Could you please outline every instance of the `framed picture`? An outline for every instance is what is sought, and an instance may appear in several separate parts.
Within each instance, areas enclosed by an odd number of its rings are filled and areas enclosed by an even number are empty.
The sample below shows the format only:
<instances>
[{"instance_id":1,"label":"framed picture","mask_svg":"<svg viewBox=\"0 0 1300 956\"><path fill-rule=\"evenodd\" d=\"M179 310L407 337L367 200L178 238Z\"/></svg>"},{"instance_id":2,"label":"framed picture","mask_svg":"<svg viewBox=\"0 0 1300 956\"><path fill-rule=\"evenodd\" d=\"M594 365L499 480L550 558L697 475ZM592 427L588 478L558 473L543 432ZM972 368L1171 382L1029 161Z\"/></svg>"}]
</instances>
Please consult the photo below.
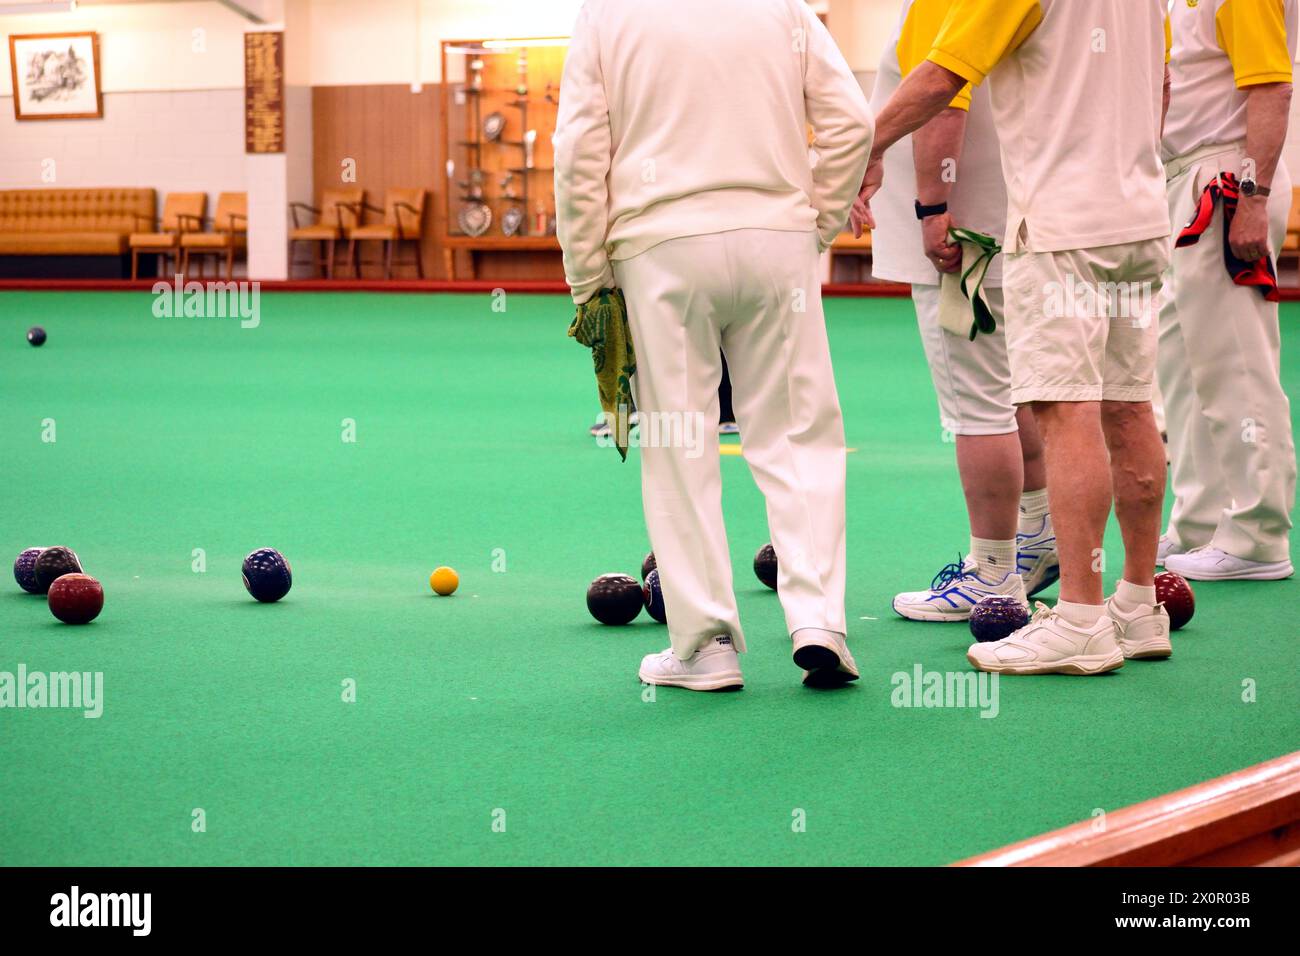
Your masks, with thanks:
<instances>
[{"instance_id":1,"label":"framed picture","mask_svg":"<svg viewBox=\"0 0 1300 956\"><path fill-rule=\"evenodd\" d=\"M33 35L10 35L9 43L16 120L101 118L103 114L100 73L98 34L93 31Z\"/></svg>"}]
</instances>

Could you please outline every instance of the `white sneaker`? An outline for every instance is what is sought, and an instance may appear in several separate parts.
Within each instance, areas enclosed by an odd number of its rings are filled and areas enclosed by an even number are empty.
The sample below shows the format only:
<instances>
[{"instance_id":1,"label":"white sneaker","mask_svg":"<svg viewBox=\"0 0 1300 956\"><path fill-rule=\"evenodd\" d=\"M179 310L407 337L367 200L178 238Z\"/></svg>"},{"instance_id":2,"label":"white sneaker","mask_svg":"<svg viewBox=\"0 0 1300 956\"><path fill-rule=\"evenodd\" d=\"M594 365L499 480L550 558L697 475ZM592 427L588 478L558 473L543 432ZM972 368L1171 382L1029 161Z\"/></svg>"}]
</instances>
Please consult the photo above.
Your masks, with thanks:
<instances>
[{"instance_id":1,"label":"white sneaker","mask_svg":"<svg viewBox=\"0 0 1300 956\"><path fill-rule=\"evenodd\" d=\"M1171 657L1172 653L1169 616L1162 604L1146 605L1127 612L1119 609L1113 596L1106 601L1107 614L1116 627L1116 639L1125 659L1159 659Z\"/></svg>"},{"instance_id":2,"label":"white sneaker","mask_svg":"<svg viewBox=\"0 0 1300 956\"><path fill-rule=\"evenodd\" d=\"M1017 571L1021 576L1028 597L1032 597L1054 584L1059 578L1059 562L1055 536L1050 515L1044 515L1039 528L1031 534L1017 533Z\"/></svg>"},{"instance_id":3,"label":"white sneaker","mask_svg":"<svg viewBox=\"0 0 1300 956\"><path fill-rule=\"evenodd\" d=\"M805 686L820 688L836 687L859 679L859 671L842 635L824 630L806 628L796 631L792 638L794 647L793 654L794 663L804 671L803 682Z\"/></svg>"},{"instance_id":4,"label":"white sneaker","mask_svg":"<svg viewBox=\"0 0 1300 956\"><path fill-rule=\"evenodd\" d=\"M601 438L611 437L612 433L611 427L603 412L589 429L589 433L592 437ZM629 431L639 425L639 412L635 411L628 416L628 425Z\"/></svg>"},{"instance_id":5,"label":"white sneaker","mask_svg":"<svg viewBox=\"0 0 1300 956\"><path fill-rule=\"evenodd\" d=\"M989 581L979 576L974 559L968 556L965 561L946 565L933 579L929 590L899 593L893 600L893 609L901 616L910 620L944 622L962 622L969 620L971 609L980 599L992 595L1014 596L1023 604L1029 605L1024 584L1019 574L1009 573L999 581Z\"/></svg>"},{"instance_id":6,"label":"white sneaker","mask_svg":"<svg viewBox=\"0 0 1300 956\"><path fill-rule=\"evenodd\" d=\"M686 661L679 659L670 648L662 652L648 655L642 660L638 677L646 684L680 687L700 691L719 690L744 687L737 653L729 636L717 636Z\"/></svg>"},{"instance_id":7,"label":"white sneaker","mask_svg":"<svg viewBox=\"0 0 1300 956\"><path fill-rule=\"evenodd\" d=\"M1279 580L1291 577L1295 573L1290 559L1277 562L1259 562L1241 558L1214 547L1202 547L1180 554L1170 554L1163 565L1167 570L1175 572L1190 580L1205 581L1236 580Z\"/></svg>"},{"instance_id":8,"label":"white sneaker","mask_svg":"<svg viewBox=\"0 0 1300 956\"><path fill-rule=\"evenodd\" d=\"M1003 674L1062 674L1083 676L1099 674L1120 668L1124 663L1124 655L1116 641L1117 628L1109 615L1103 614L1091 628L1079 628L1069 623L1053 609L1039 602L1035 614L1027 625L1001 641L975 644L968 649L967 660L979 670Z\"/></svg>"},{"instance_id":9,"label":"white sneaker","mask_svg":"<svg viewBox=\"0 0 1300 956\"><path fill-rule=\"evenodd\" d=\"M1164 567L1166 559L1172 555L1179 555L1187 553L1187 549L1176 543L1173 540L1168 534L1162 534L1159 539L1156 563L1157 567Z\"/></svg>"}]
</instances>

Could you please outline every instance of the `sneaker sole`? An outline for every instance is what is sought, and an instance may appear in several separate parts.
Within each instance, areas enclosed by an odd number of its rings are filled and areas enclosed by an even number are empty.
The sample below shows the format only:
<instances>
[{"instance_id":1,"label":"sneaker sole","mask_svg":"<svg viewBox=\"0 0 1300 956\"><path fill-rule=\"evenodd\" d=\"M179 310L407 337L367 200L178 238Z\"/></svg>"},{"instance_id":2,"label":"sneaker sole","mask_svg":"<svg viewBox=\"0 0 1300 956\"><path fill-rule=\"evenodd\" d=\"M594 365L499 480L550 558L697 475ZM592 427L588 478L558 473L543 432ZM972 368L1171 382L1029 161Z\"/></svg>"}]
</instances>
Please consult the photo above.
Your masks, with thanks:
<instances>
[{"instance_id":1,"label":"sneaker sole","mask_svg":"<svg viewBox=\"0 0 1300 956\"><path fill-rule=\"evenodd\" d=\"M981 663L969 651L966 658L976 669L992 673L1015 675L1038 675L1057 674L1073 676L1093 676L1122 668L1126 659L1119 648L1111 655L1078 656L1046 665L1030 662L1026 663L1002 665L995 667Z\"/></svg>"},{"instance_id":2,"label":"sneaker sole","mask_svg":"<svg viewBox=\"0 0 1300 956\"><path fill-rule=\"evenodd\" d=\"M1284 580L1293 576L1294 568L1290 562L1280 562L1259 567L1246 572L1204 573L1199 574L1180 571L1174 571L1189 580L1202 581L1261 580Z\"/></svg>"},{"instance_id":3,"label":"sneaker sole","mask_svg":"<svg viewBox=\"0 0 1300 956\"><path fill-rule=\"evenodd\" d=\"M1167 639L1155 639L1144 643L1133 645L1126 645L1123 641L1119 642L1124 658L1128 660L1139 660L1166 659L1172 656L1173 651L1171 642Z\"/></svg>"},{"instance_id":4,"label":"sneaker sole","mask_svg":"<svg viewBox=\"0 0 1300 956\"><path fill-rule=\"evenodd\" d=\"M643 671L639 671L638 676L642 683L658 686L676 687L697 691L709 691L738 690L743 688L743 677L739 671L730 671L717 674L668 678L649 676Z\"/></svg>"},{"instance_id":5,"label":"sneaker sole","mask_svg":"<svg viewBox=\"0 0 1300 956\"><path fill-rule=\"evenodd\" d=\"M906 611L900 608L896 601L891 605L894 612L904 619L923 622L956 623L968 623L970 611L948 613L918 608L910 608Z\"/></svg>"},{"instance_id":6,"label":"sneaker sole","mask_svg":"<svg viewBox=\"0 0 1300 956\"><path fill-rule=\"evenodd\" d=\"M847 670L837 652L821 645L807 644L794 651L793 656L794 663L806 673L802 683L806 686L820 689L837 687L859 679L859 675Z\"/></svg>"}]
</instances>

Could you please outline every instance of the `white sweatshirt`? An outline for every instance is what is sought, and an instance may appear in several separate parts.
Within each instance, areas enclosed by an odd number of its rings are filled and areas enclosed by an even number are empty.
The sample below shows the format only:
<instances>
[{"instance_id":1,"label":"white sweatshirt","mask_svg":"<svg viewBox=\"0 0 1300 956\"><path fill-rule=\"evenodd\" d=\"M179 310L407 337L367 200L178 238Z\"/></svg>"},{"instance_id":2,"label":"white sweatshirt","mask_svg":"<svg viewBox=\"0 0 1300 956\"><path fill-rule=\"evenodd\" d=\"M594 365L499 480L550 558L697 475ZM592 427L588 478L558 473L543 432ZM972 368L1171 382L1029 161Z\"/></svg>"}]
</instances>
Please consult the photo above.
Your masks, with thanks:
<instances>
[{"instance_id":1,"label":"white sweatshirt","mask_svg":"<svg viewBox=\"0 0 1300 956\"><path fill-rule=\"evenodd\" d=\"M554 144L557 227L572 297L579 303L614 282L609 260L630 258L669 239L748 228L818 232L824 249L843 228L866 168L875 127L864 94L825 28L802 0L586 0L574 30L563 74ZM815 171L809 155L808 127L817 159Z\"/></svg>"}]
</instances>

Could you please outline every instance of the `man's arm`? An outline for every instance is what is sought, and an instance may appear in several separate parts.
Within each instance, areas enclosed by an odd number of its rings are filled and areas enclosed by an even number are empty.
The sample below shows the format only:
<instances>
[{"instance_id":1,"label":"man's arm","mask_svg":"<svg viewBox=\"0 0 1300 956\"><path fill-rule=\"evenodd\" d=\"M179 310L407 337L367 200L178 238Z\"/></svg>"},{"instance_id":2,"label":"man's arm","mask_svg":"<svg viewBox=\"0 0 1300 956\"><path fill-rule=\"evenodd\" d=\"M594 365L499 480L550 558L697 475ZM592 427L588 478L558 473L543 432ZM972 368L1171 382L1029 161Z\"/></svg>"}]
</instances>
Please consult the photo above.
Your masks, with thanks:
<instances>
[{"instance_id":1,"label":"man's arm","mask_svg":"<svg viewBox=\"0 0 1300 956\"><path fill-rule=\"evenodd\" d=\"M918 130L945 109L967 82L965 78L930 61L924 61L906 78L878 116L876 123L876 134L871 153L871 163L877 163L882 159L885 151L905 136Z\"/></svg>"},{"instance_id":2,"label":"man's arm","mask_svg":"<svg viewBox=\"0 0 1300 956\"><path fill-rule=\"evenodd\" d=\"M605 248L608 226L609 204L607 178L612 162L612 135L599 58L599 47L591 4L584 4L573 32L562 76L554 145L557 234L562 248L565 272L575 303L583 303L602 288L614 286L613 274Z\"/></svg>"},{"instance_id":3,"label":"man's arm","mask_svg":"<svg viewBox=\"0 0 1300 956\"><path fill-rule=\"evenodd\" d=\"M813 131L812 149L818 154L818 162L813 172L813 205L818 214L817 227L821 249L828 248L842 230L864 173L872 141L874 125L870 108L859 84L824 26L805 6L803 16L806 43L805 47L804 90L806 118Z\"/></svg>"},{"instance_id":4,"label":"man's arm","mask_svg":"<svg viewBox=\"0 0 1300 956\"><path fill-rule=\"evenodd\" d=\"M964 78L943 67L927 61L920 64L900 85L876 119L876 132L867 169L853 212L852 219L855 235L862 235L863 226L874 227L874 220L869 211L868 201L878 191L883 180L883 156L885 151L905 136L917 130L943 111L967 82Z\"/></svg>"},{"instance_id":5,"label":"man's arm","mask_svg":"<svg viewBox=\"0 0 1300 956\"><path fill-rule=\"evenodd\" d=\"M876 138L869 167L854 207L853 220L856 232L862 223L871 221L868 203L883 181L883 153L903 136L915 131L938 114L968 82L976 86L1007 56L1016 50L1040 24L1043 16L1039 0L954 0L930 55L903 82L877 118Z\"/></svg>"},{"instance_id":6,"label":"man's arm","mask_svg":"<svg viewBox=\"0 0 1300 956\"><path fill-rule=\"evenodd\" d=\"M1243 170L1243 178L1253 178L1260 187L1270 188L1280 159L1287 134L1292 93L1292 83L1257 84L1246 89L1247 109L1246 166ZM1229 237L1229 244L1234 254L1245 261L1253 261L1269 254L1269 236L1268 197L1258 195L1251 197L1241 196Z\"/></svg>"},{"instance_id":7,"label":"man's arm","mask_svg":"<svg viewBox=\"0 0 1300 956\"><path fill-rule=\"evenodd\" d=\"M928 206L947 203L951 195L955 172L959 164L965 135L967 110L950 106L913 134L912 141L919 203ZM948 231L953 223L949 212L922 219L922 235L926 254L939 272L956 272L962 265L961 245L949 242Z\"/></svg>"},{"instance_id":8,"label":"man's arm","mask_svg":"<svg viewBox=\"0 0 1300 956\"><path fill-rule=\"evenodd\" d=\"M1286 138L1292 89L1293 68L1287 37L1283 0L1226 0L1216 15L1216 34L1231 63L1236 85L1247 97L1246 157L1243 163L1242 178L1254 180L1259 186L1270 188ZM1229 235L1229 245L1234 255L1246 261L1252 261L1269 254L1268 198L1262 196L1248 197L1242 196Z\"/></svg>"}]
</instances>

